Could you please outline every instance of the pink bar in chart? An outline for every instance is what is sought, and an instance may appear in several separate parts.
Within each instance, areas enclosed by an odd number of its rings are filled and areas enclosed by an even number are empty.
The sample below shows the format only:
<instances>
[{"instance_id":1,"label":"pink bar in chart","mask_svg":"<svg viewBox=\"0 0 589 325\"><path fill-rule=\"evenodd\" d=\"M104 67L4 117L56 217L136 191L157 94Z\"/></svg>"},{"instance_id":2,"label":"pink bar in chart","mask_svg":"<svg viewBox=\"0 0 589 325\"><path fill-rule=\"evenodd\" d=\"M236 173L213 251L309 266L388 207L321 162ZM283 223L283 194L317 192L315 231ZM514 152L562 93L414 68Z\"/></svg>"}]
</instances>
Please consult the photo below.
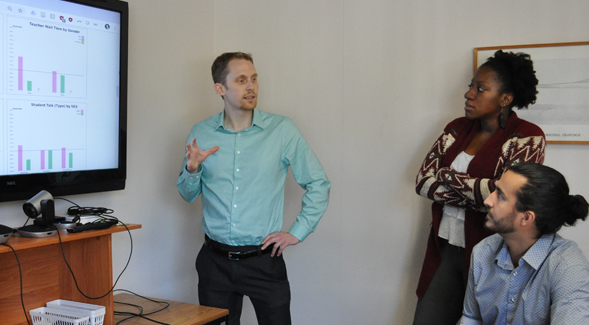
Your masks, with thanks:
<instances>
[{"instance_id":1,"label":"pink bar in chart","mask_svg":"<svg viewBox=\"0 0 589 325\"><path fill-rule=\"evenodd\" d=\"M57 92L57 73L56 71L52 71L52 92L55 93Z\"/></svg>"},{"instance_id":2,"label":"pink bar in chart","mask_svg":"<svg viewBox=\"0 0 589 325\"><path fill-rule=\"evenodd\" d=\"M22 171L23 169L23 149L22 145L19 145L18 148L18 171Z\"/></svg>"},{"instance_id":3,"label":"pink bar in chart","mask_svg":"<svg viewBox=\"0 0 589 325\"><path fill-rule=\"evenodd\" d=\"M18 90L21 91L23 90L23 58L24 57L20 56L18 58Z\"/></svg>"},{"instance_id":4,"label":"pink bar in chart","mask_svg":"<svg viewBox=\"0 0 589 325\"><path fill-rule=\"evenodd\" d=\"M45 170L45 150L41 150L40 153L40 166L41 170Z\"/></svg>"}]
</instances>

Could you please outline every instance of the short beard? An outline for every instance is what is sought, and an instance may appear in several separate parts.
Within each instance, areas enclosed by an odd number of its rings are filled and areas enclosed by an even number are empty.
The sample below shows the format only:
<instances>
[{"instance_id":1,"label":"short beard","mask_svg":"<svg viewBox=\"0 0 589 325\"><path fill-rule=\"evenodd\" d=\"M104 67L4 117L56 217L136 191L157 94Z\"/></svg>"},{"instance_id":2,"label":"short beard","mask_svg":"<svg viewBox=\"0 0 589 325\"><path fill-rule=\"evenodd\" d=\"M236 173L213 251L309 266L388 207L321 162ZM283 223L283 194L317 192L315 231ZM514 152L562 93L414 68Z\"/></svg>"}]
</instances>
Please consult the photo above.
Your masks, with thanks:
<instances>
[{"instance_id":1,"label":"short beard","mask_svg":"<svg viewBox=\"0 0 589 325\"><path fill-rule=\"evenodd\" d=\"M514 213L511 215L507 217L502 219L498 222L495 222L495 221L493 217L490 213L488 213L489 217L489 220L494 224L491 226L487 226L487 222L485 222L484 226L487 230L500 234L506 234L515 232L514 222L516 214Z\"/></svg>"}]
</instances>

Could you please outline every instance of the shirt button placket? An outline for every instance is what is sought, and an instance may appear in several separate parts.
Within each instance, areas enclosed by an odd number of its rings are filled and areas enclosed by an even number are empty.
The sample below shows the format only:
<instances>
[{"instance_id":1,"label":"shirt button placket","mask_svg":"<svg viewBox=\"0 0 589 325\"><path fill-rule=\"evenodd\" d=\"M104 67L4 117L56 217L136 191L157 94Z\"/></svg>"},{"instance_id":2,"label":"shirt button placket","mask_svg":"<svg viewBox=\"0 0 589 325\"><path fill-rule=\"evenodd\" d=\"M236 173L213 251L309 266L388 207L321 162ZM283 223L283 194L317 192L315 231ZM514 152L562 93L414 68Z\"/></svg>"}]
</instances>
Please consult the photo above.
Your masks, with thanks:
<instances>
[{"instance_id":1,"label":"shirt button placket","mask_svg":"<svg viewBox=\"0 0 589 325\"><path fill-rule=\"evenodd\" d=\"M241 133L237 133L235 138L234 155L234 169L235 167L233 181L234 186L233 191L233 204L232 206L234 210L232 214L233 218L232 217L231 224L233 230L237 228L238 217L239 213L237 212L239 208L239 204L240 200L239 201L238 191L240 187L241 180L240 173L240 161L239 156L241 152L239 149L241 141L240 142Z\"/></svg>"}]
</instances>

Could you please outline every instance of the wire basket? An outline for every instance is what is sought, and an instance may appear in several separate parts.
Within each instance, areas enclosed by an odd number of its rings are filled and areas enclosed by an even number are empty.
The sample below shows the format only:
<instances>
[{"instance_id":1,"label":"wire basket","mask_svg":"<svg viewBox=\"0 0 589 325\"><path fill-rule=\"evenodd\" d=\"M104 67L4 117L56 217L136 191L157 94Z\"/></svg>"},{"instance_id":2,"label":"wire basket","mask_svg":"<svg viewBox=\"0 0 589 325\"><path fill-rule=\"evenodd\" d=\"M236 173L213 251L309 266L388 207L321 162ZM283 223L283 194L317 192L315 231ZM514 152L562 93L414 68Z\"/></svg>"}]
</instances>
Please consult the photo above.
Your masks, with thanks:
<instances>
[{"instance_id":1,"label":"wire basket","mask_svg":"<svg viewBox=\"0 0 589 325\"><path fill-rule=\"evenodd\" d=\"M82 313L66 310L55 309L53 308L41 307L29 311L33 325L46 325L50 324L69 325L90 325L90 317Z\"/></svg>"},{"instance_id":2,"label":"wire basket","mask_svg":"<svg viewBox=\"0 0 589 325\"><path fill-rule=\"evenodd\" d=\"M47 302L46 305L48 308L64 310L65 311L71 311L83 314L89 316L90 320L89 325L102 325L104 321L105 313L106 310L104 306L89 304L59 299L53 301Z\"/></svg>"}]
</instances>

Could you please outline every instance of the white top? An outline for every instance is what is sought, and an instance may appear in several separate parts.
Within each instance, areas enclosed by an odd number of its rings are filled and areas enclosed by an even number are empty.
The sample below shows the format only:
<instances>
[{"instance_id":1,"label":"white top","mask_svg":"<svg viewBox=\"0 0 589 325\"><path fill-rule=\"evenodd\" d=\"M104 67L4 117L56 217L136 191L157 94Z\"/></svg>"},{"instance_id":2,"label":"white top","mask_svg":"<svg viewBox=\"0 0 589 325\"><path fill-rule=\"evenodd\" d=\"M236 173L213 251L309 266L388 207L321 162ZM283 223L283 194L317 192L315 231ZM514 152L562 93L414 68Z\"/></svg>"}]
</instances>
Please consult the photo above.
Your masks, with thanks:
<instances>
[{"instance_id":1,"label":"white top","mask_svg":"<svg viewBox=\"0 0 589 325\"><path fill-rule=\"evenodd\" d=\"M452 245L465 248L464 222L465 218L465 209L446 205L443 206L443 213L440 225L438 236L447 240ZM466 173L466 172L471 161L474 157L474 155L469 155L463 151L455 158L450 167L457 172Z\"/></svg>"}]
</instances>

